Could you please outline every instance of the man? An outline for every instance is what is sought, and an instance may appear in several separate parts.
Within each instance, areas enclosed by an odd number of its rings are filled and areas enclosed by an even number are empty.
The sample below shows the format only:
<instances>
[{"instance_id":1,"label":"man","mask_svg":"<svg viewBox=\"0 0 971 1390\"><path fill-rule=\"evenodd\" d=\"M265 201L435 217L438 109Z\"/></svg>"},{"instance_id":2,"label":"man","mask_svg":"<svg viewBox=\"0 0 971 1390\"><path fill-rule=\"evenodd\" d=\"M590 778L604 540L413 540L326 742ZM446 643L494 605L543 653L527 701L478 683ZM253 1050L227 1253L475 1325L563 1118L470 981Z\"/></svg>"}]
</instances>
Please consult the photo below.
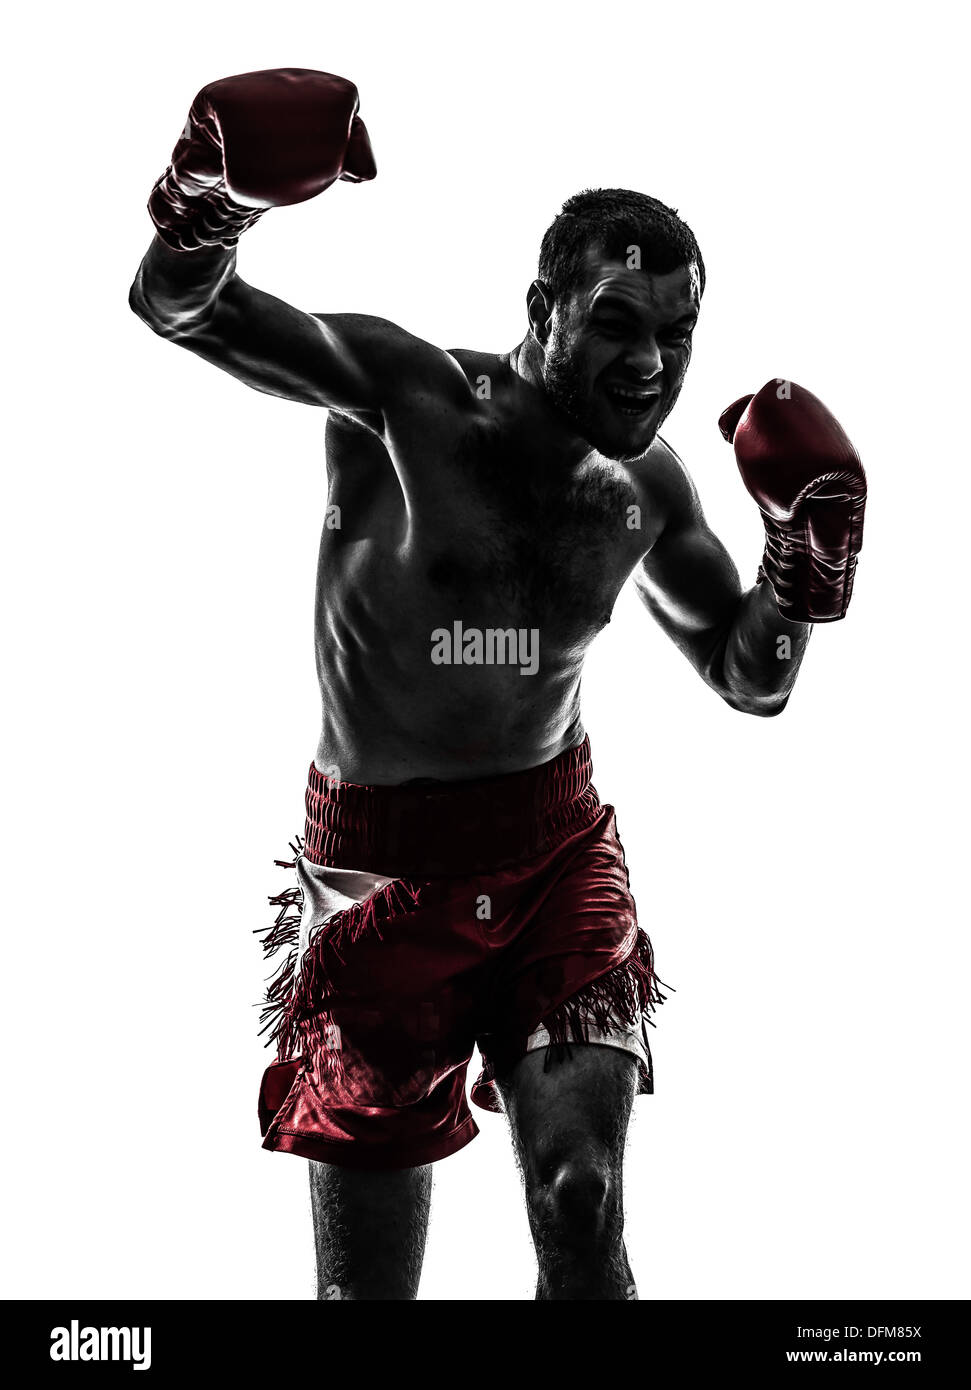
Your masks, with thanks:
<instances>
[{"instance_id":1,"label":"man","mask_svg":"<svg viewBox=\"0 0 971 1390\"><path fill-rule=\"evenodd\" d=\"M236 275L236 240L268 207L304 201L338 179L367 180L376 172L353 84L325 73L291 68L224 79L203 89L149 205L158 233L132 285L131 307L155 331L265 392L326 408L329 497L317 578L316 650L323 706L322 730L306 793L306 839L296 846L297 885L273 900L281 910L265 946L291 950L269 992L266 1025L279 1050L260 1091L264 1146L310 1159L320 1298L415 1298L424 1246L433 1163L468 1143L477 1131L465 1097L465 1070L477 1043L485 1062L472 1099L509 1115L539 1264L538 1299L636 1297L623 1240L622 1157L633 1096L653 1090L646 1017L663 998L647 936L638 926L613 810L596 795L578 699L584 654L631 574L645 605L710 687L737 710L767 717L785 708L814 622L842 618L849 601L863 517L864 475L850 443L825 407L793 383L773 383L727 409L720 423L767 524L760 582L744 593L732 560L709 529L685 468L657 433L681 391L706 278L695 236L669 207L636 192L605 189L572 197L543 237L538 276L527 293L528 333L508 355L440 350L382 319L302 312L248 285Z\"/></svg>"}]
</instances>

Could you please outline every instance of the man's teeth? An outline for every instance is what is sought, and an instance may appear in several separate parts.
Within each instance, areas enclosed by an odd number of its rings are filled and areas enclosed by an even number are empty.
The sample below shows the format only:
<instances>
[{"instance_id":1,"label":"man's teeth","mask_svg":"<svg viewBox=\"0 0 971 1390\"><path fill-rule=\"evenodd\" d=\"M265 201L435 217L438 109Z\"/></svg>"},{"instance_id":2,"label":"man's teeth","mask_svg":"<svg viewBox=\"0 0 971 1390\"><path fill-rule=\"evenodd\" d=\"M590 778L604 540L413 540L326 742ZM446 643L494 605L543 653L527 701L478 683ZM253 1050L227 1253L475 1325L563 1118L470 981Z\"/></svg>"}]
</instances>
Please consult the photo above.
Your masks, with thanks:
<instances>
[{"instance_id":1,"label":"man's teeth","mask_svg":"<svg viewBox=\"0 0 971 1390\"><path fill-rule=\"evenodd\" d=\"M618 402L618 408L625 413L641 413L653 403L658 397L658 392L647 392L614 386L608 387L608 393Z\"/></svg>"}]
</instances>

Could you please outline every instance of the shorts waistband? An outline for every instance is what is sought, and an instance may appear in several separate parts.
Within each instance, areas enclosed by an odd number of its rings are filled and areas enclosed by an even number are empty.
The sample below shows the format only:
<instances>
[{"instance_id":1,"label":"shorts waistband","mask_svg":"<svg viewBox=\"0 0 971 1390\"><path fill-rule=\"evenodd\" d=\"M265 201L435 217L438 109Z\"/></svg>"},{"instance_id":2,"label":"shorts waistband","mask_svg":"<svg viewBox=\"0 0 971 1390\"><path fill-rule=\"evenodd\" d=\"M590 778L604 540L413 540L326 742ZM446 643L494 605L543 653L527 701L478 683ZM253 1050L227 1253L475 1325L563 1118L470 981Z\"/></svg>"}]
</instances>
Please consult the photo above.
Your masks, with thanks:
<instances>
[{"instance_id":1,"label":"shorts waistband","mask_svg":"<svg viewBox=\"0 0 971 1390\"><path fill-rule=\"evenodd\" d=\"M311 763L306 794L305 856L311 863L338 868L352 868L393 876L461 875L489 871L551 850L593 818L601 803L591 783L592 769L589 740L585 737L581 743L536 768L480 779L425 785L364 785L331 779Z\"/></svg>"}]
</instances>

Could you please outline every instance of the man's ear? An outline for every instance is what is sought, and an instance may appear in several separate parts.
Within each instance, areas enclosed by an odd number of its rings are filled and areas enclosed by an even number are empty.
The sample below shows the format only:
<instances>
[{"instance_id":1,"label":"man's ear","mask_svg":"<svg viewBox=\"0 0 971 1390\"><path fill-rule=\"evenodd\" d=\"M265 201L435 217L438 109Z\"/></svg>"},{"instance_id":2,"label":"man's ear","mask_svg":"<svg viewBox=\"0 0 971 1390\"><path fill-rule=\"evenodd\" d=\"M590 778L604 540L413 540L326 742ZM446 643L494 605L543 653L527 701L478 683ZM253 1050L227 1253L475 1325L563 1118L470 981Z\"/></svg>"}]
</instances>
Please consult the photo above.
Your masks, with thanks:
<instances>
[{"instance_id":1,"label":"man's ear","mask_svg":"<svg viewBox=\"0 0 971 1390\"><path fill-rule=\"evenodd\" d=\"M542 280L534 280L527 291L527 311L531 331L539 344L545 347L548 341L551 329L554 299L549 287Z\"/></svg>"}]
</instances>

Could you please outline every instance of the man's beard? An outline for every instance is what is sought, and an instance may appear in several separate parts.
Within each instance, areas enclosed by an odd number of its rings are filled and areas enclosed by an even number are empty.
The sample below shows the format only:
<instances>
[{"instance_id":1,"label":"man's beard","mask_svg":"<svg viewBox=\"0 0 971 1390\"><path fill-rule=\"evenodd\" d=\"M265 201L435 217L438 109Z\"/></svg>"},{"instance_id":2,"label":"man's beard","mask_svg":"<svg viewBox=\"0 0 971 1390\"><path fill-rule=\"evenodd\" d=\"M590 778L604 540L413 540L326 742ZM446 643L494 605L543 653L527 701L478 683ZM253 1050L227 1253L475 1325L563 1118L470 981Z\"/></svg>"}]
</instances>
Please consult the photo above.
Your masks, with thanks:
<instances>
[{"instance_id":1,"label":"man's beard","mask_svg":"<svg viewBox=\"0 0 971 1390\"><path fill-rule=\"evenodd\" d=\"M642 456L651 445L661 424L669 412L673 402L666 405L662 396L661 408L656 416L650 438L636 445L605 437L603 425L597 423L596 412L583 368L558 337L554 336L546 349L543 377L545 389L551 401L569 420L579 436L607 458L619 462L630 462Z\"/></svg>"}]
</instances>

